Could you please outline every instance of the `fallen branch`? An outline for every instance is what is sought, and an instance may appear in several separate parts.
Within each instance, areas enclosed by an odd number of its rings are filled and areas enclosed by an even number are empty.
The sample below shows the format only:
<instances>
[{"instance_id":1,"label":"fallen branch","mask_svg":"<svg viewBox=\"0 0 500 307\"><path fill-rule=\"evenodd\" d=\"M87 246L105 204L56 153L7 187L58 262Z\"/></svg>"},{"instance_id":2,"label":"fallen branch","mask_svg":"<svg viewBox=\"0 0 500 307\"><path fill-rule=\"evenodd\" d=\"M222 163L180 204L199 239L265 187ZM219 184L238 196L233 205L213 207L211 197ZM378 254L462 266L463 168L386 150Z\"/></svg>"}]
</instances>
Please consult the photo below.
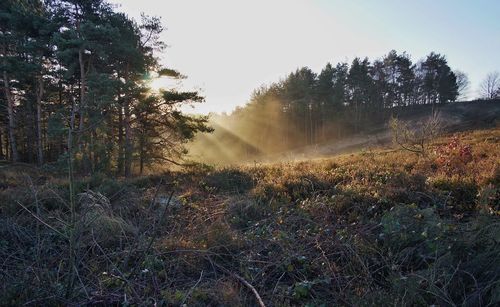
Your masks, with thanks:
<instances>
[{"instance_id":1,"label":"fallen branch","mask_svg":"<svg viewBox=\"0 0 500 307\"><path fill-rule=\"evenodd\" d=\"M237 274L235 273L231 273L231 275L237 279L250 289L252 289L251 290L255 296L258 302L261 307L265 307L265 305L256 289L248 282L243 278Z\"/></svg>"},{"instance_id":2,"label":"fallen branch","mask_svg":"<svg viewBox=\"0 0 500 307\"><path fill-rule=\"evenodd\" d=\"M266 306L263 301L261 297L255 288L247 281L242 277L235 273L230 271L225 268L221 266L216 263L214 263L216 266L227 274L232 276L243 284L251 290L256 298L259 304L259 306L264 307Z\"/></svg>"},{"instance_id":3,"label":"fallen branch","mask_svg":"<svg viewBox=\"0 0 500 307\"><path fill-rule=\"evenodd\" d=\"M195 284L189 291L184 298L181 304L179 305L183 306L186 301L192 293L196 288L201 281L203 277L203 269L200 274L200 276L198 280Z\"/></svg>"}]
</instances>

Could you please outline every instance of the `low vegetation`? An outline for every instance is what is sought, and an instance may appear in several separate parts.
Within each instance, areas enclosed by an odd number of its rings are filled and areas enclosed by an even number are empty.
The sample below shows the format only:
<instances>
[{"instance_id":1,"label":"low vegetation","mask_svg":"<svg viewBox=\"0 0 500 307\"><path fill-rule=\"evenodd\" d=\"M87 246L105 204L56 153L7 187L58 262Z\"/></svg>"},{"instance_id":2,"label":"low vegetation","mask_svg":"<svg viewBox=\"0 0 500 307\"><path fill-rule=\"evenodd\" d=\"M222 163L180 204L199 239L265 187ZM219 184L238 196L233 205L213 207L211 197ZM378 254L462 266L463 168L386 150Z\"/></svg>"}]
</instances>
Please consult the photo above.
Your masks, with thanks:
<instances>
[{"instance_id":1,"label":"low vegetation","mask_svg":"<svg viewBox=\"0 0 500 307\"><path fill-rule=\"evenodd\" d=\"M0 218L0 301L7 305L104 304L175 306L228 306L264 304L268 306L350 306L395 305L419 306L438 305L494 306L500 303L500 262L500 191L500 130L496 128L445 136L426 146L427 155L419 155L399 148L372 150L320 160L219 168L205 165L192 166L181 171L120 180L110 179L102 175L76 179L76 227L69 227L68 182L57 174L23 165L1 165ZM73 256L73 269L69 261Z\"/></svg>"}]
</instances>

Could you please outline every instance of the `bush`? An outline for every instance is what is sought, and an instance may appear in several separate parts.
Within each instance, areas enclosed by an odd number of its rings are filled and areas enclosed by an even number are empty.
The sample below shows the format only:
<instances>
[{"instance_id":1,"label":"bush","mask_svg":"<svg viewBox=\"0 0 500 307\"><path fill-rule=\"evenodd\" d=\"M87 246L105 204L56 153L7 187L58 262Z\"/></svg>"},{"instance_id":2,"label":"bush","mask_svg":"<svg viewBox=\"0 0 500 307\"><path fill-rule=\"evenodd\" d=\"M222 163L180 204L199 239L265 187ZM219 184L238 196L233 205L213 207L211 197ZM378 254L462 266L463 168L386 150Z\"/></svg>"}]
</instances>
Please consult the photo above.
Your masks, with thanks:
<instances>
[{"instance_id":1,"label":"bush","mask_svg":"<svg viewBox=\"0 0 500 307\"><path fill-rule=\"evenodd\" d=\"M491 184L482 187L478 195L478 206L481 212L485 214L491 214L500 215L500 189Z\"/></svg>"},{"instance_id":2,"label":"bush","mask_svg":"<svg viewBox=\"0 0 500 307\"><path fill-rule=\"evenodd\" d=\"M449 143L445 145L438 148L437 153L438 157L437 157L436 161L439 167L449 176L456 174L462 176L466 174L466 165L473 160L472 147L469 145L465 145L461 143L458 137L454 137Z\"/></svg>"},{"instance_id":3,"label":"bush","mask_svg":"<svg viewBox=\"0 0 500 307\"><path fill-rule=\"evenodd\" d=\"M20 305L30 302L36 305L66 305L72 302L83 305L138 305L143 304L205 306L255 305L254 293L235 274L252 284L268 306L431 306L496 306L500 304L499 268L493 264L500 262L499 188L498 142L484 142L485 136L499 134L496 130L467 133L467 142L474 145L473 162L465 163L465 175L454 169L448 174L433 156L420 157L401 150L382 151L367 155L352 154L299 163L283 163L219 169L199 165L188 169L128 179L110 179L102 174L77 179L75 242L76 267L78 271L71 297L67 299L69 241L66 235L73 230L69 223L67 178L33 172L25 174L0 169L0 203L0 255L3 265L0 270L0 301L7 305ZM168 208L166 202L173 185L175 194ZM438 146L447 147L451 139L447 139ZM18 202L31 211L24 210Z\"/></svg>"},{"instance_id":4,"label":"bush","mask_svg":"<svg viewBox=\"0 0 500 307\"><path fill-rule=\"evenodd\" d=\"M389 124L391 128L393 136L393 141L403 149L410 152L425 156L427 153L427 148L430 142L440 133L441 127L441 121L437 113L433 113L430 117L416 122L405 122L395 118L391 118Z\"/></svg>"},{"instance_id":5,"label":"bush","mask_svg":"<svg viewBox=\"0 0 500 307\"><path fill-rule=\"evenodd\" d=\"M240 243L231 229L228 225L222 222L215 222L208 227L205 239L207 249L208 249L215 253L219 253L222 255L226 255L237 251Z\"/></svg>"},{"instance_id":6,"label":"bush","mask_svg":"<svg viewBox=\"0 0 500 307\"><path fill-rule=\"evenodd\" d=\"M412 261L419 263L440 254L445 247L438 244L439 240L447 226L436 213L433 208L420 209L415 205L406 205L404 206L399 206L388 212L382 218L381 223L383 228L382 237L385 246L397 255L401 255L405 258L396 260L405 261L409 261L403 259L414 259ZM406 251L410 254L406 254L405 250L411 247L416 247Z\"/></svg>"},{"instance_id":7,"label":"bush","mask_svg":"<svg viewBox=\"0 0 500 307\"><path fill-rule=\"evenodd\" d=\"M456 178L456 177L451 178L447 177L437 177L430 180L433 187L445 193L445 198L447 201L446 205L459 212L469 212L473 211L476 207L476 198L478 194L478 188L477 184L473 181L469 179L468 180Z\"/></svg>"}]
</instances>

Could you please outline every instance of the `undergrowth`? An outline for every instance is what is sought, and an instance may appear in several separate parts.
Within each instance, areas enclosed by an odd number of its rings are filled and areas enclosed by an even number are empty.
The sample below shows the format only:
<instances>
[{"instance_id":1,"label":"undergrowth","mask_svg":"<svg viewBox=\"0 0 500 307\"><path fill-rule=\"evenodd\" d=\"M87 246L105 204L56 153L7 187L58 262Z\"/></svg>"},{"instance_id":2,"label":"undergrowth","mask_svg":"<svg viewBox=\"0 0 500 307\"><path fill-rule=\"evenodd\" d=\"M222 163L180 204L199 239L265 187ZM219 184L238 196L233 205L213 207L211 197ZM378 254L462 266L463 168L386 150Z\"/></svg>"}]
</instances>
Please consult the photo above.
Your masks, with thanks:
<instances>
[{"instance_id":1,"label":"undergrowth","mask_svg":"<svg viewBox=\"0 0 500 307\"><path fill-rule=\"evenodd\" d=\"M255 306L260 298L267 306L456 306L494 306L500 304L500 208L500 130L493 129L440 138L429 146L425 157L398 150L388 149L312 161L219 168L200 165L184 170L131 179L111 179L101 174L79 179L76 188L78 206L77 214L76 283L70 294L65 292L68 270L68 184L65 179L37 170L2 166L0 193L0 301L6 305L27 305L96 304L178 306Z\"/></svg>"}]
</instances>

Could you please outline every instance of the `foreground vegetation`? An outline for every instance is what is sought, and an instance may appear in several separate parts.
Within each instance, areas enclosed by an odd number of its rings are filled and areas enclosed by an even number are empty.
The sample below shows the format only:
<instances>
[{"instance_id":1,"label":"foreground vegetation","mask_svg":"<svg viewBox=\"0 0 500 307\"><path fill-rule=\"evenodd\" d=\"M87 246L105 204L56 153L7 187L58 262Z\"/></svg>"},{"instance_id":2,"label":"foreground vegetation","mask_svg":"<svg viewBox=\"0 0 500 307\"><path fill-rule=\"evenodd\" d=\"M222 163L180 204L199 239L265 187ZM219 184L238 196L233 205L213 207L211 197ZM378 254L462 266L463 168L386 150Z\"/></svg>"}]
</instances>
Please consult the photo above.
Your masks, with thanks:
<instances>
[{"instance_id":1,"label":"foreground vegetation","mask_svg":"<svg viewBox=\"0 0 500 307\"><path fill-rule=\"evenodd\" d=\"M500 128L447 136L435 141L424 156L395 149L366 150L361 153L314 161L218 168L200 165L179 171L119 181L98 175L79 179L75 187L77 194L76 227L69 227L68 182L57 174L23 165L1 165L0 218L0 301L4 304L48 305L53 304L156 304L160 306L191 305L249 305L287 306L292 305L329 306L398 305L417 306L440 305L492 306L500 303L500 246L500 192ZM70 254L75 258L72 269L69 264ZM69 237L77 238L72 245Z\"/></svg>"}]
</instances>

